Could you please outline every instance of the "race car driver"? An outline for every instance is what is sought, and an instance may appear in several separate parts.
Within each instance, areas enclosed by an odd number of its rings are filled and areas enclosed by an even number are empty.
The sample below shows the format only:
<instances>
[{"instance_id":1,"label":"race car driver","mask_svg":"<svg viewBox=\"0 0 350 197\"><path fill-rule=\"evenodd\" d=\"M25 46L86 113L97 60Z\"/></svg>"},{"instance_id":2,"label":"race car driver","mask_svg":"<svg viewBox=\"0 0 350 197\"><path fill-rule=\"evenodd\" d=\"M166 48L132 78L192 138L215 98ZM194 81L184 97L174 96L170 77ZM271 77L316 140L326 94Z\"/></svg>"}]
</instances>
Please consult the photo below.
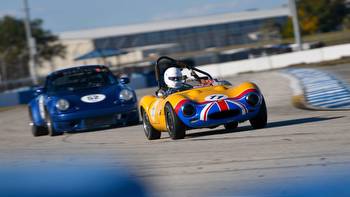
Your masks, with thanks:
<instances>
[{"instance_id":1,"label":"race car driver","mask_svg":"<svg viewBox=\"0 0 350 197\"><path fill-rule=\"evenodd\" d=\"M171 67L167 69L164 74L164 81L167 86L168 89L166 90L165 95L169 95L174 93L176 92L183 91L189 89L191 89L191 86L186 86L185 81L186 79L198 81L202 87L212 85L213 81L211 80L204 79L200 79L198 76L192 79L183 74L179 68L175 67Z\"/></svg>"},{"instance_id":2,"label":"race car driver","mask_svg":"<svg viewBox=\"0 0 350 197\"><path fill-rule=\"evenodd\" d=\"M184 87L185 77L182 73L180 69L176 67L171 67L167 69L164 74L164 81L168 88L165 93L166 95L170 95L171 94L179 91L183 91L185 86Z\"/></svg>"}]
</instances>

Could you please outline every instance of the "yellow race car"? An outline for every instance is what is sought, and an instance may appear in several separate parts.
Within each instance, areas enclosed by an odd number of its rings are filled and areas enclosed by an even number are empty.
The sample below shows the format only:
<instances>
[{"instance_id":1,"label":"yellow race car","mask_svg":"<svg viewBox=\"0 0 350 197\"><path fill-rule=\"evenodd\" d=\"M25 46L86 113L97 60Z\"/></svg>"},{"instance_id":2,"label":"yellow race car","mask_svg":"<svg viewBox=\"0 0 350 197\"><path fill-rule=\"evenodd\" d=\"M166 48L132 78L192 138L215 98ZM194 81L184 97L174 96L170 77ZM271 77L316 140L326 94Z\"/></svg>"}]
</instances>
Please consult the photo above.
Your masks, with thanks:
<instances>
[{"instance_id":1,"label":"yellow race car","mask_svg":"<svg viewBox=\"0 0 350 197\"><path fill-rule=\"evenodd\" d=\"M267 112L264 98L258 87L254 83L246 82L234 87L227 81L215 79L208 73L188 64L184 62L175 60L167 56L163 56L158 59L155 66L156 79L158 84L158 89L154 95L148 95L143 97L140 101L139 106L143 121L144 130L146 137L150 140L160 139L162 132L168 132L172 139L183 139L186 134L186 130L200 128L214 128L223 124L227 130L232 130L236 128L239 123L249 120L253 128L258 129L265 127L267 123Z\"/></svg>"}]
</instances>

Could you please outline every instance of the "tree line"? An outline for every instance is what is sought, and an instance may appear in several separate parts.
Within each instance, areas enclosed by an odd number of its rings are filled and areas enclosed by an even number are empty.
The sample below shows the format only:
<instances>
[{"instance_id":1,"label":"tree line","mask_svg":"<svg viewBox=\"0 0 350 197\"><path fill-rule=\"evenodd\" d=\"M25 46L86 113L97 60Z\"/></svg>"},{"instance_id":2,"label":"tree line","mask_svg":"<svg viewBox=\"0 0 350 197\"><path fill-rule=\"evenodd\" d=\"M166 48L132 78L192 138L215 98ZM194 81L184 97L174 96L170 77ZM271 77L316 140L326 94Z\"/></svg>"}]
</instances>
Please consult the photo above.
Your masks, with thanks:
<instances>
[{"instance_id":1,"label":"tree line","mask_svg":"<svg viewBox=\"0 0 350 197\"><path fill-rule=\"evenodd\" d=\"M340 30L350 28L350 8L346 4L346 0L297 0L296 3L298 12L299 23L302 35L310 35L318 33L322 33ZM289 18L286 24L281 28L281 33L284 38L288 38L293 37L293 29L292 20L293 19Z\"/></svg>"},{"instance_id":2,"label":"tree line","mask_svg":"<svg viewBox=\"0 0 350 197\"><path fill-rule=\"evenodd\" d=\"M28 61L29 57L29 53L26 40L24 20L9 16L0 18L0 82L15 79L24 78L29 76ZM349 28L350 30L350 6L346 6L346 0L296 0L301 30L303 35L308 35L318 33L334 31ZM51 61L55 56L64 57L65 53L65 47L59 43L58 37L42 27L43 21L39 19L35 19L30 22L33 36L36 40L37 46L37 54L36 56L37 66L40 66L43 61ZM284 25L280 26L271 23L265 24L264 29L268 30L266 33L276 32L282 35L283 38L288 38L293 37L293 31L292 20L290 18Z\"/></svg>"},{"instance_id":3,"label":"tree line","mask_svg":"<svg viewBox=\"0 0 350 197\"><path fill-rule=\"evenodd\" d=\"M29 77L29 67L28 69L29 51L27 45L25 27L24 20L20 19L10 16L5 16L0 19L0 77L0 81L2 82L7 80L11 80ZM35 19L30 22L31 25L32 35L36 40L37 54L36 56L37 66L40 66L43 61L51 61L55 56L64 57L65 53L65 47L58 42L58 37L54 35L48 30L47 30L42 27L43 21L39 19Z\"/></svg>"}]
</instances>

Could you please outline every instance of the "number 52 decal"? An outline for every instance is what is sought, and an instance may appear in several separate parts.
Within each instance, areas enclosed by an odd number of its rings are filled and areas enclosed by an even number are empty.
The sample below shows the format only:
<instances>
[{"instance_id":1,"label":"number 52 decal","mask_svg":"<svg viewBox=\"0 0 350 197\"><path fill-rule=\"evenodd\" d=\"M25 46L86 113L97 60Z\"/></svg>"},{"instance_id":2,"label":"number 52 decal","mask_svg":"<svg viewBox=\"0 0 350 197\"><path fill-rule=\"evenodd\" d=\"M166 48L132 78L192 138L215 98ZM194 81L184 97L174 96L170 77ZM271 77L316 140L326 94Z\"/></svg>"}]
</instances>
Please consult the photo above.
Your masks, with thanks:
<instances>
[{"instance_id":1,"label":"number 52 decal","mask_svg":"<svg viewBox=\"0 0 350 197\"><path fill-rule=\"evenodd\" d=\"M105 95L101 94L93 94L91 95L87 95L81 98L82 101L88 103L94 103L99 102L105 99L106 97Z\"/></svg>"}]
</instances>

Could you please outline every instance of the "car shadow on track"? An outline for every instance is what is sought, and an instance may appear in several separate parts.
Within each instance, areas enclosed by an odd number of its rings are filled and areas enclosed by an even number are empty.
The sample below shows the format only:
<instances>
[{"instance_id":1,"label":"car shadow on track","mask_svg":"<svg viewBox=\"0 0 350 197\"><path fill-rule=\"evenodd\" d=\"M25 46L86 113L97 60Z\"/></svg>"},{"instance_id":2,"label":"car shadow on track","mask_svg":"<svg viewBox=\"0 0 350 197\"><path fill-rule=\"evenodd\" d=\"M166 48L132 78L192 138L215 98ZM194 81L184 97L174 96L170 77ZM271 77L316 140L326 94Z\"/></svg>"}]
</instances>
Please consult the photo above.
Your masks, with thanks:
<instances>
[{"instance_id":1,"label":"car shadow on track","mask_svg":"<svg viewBox=\"0 0 350 197\"><path fill-rule=\"evenodd\" d=\"M303 118L287 120L278 121L272 122L268 122L266 128L284 127L287 126L302 124L307 123L325 121L335 119L343 118L345 116L338 116L334 117L315 117ZM205 136L218 135L230 133L233 133L242 132L255 130L250 126L243 126L241 127L236 128L238 129L230 130L221 129L217 130L212 130L201 132L195 133L191 133L186 135L186 138L190 139L193 138L201 137Z\"/></svg>"},{"instance_id":2,"label":"car shadow on track","mask_svg":"<svg viewBox=\"0 0 350 197\"><path fill-rule=\"evenodd\" d=\"M140 122L134 124L126 125L121 124L119 125L108 126L92 129L76 131L71 131L65 133L69 134L75 134L84 133L95 132L104 131L120 128L135 126L140 125L142 124L141 120Z\"/></svg>"}]
</instances>

